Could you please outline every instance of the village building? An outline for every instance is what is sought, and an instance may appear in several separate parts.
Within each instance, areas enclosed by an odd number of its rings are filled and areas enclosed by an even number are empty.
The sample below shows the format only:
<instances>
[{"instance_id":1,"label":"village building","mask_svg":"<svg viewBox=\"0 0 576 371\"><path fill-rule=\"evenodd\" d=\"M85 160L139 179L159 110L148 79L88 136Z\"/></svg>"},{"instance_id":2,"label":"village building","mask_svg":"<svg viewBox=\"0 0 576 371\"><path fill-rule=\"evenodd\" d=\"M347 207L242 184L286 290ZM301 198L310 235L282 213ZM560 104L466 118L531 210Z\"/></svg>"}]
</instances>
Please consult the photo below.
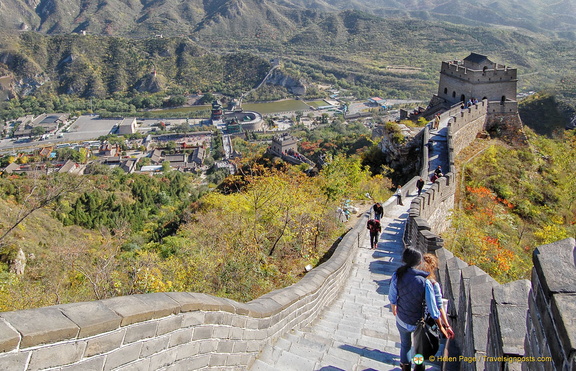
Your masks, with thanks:
<instances>
[{"instance_id":1,"label":"village building","mask_svg":"<svg viewBox=\"0 0 576 371\"><path fill-rule=\"evenodd\" d=\"M136 131L137 123L136 118L125 118L119 123L117 133L119 135L125 135L132 134L136 133L137 129Z\"/></svg>"},{"instance_id":2,"label":"village building","mask_svg":"<svg viewBox=\"0 0 576 371\"><path fill-rule=\"evenodd\" d=\"M29 136L33 135L34 128L39 127L43 129L44 134L52 134L56 132L60 126L66 122L69 116L67 113L55 113L53 114L43 114L35 118L33 115L29 115L16 119L14 125L16 128L13 133L13 137L18 138Z\"/></svg>"},{"instance_id":3,"label":"village building","mask_svg":"<svg viewBox=\"0 0 576 371\"><path fill-rule=\"evenodd\" d=\"M297 151L297 145L298 139L288 133L284 133L273 137L271 145L268 149L268 152L273 155L281 158L285 161L297 165L304 163L307 163L311 167L315 167L314 161L313 162Z\"/></svg>"},{"instance_id":4,"label":"village building","mask_svg":"<svg viewBox=\"0 0 576 371\"><path fill-rule=\"evenodd\" d=\"M224 111L220 102L216 100L212 103L211 122L212 124L219 127L223 126L223 129L228 133L238 133L254 131L261 131L264 119L260 113L253 111L245 111L235 105L233 110L229 111Z\"/></svg>"},{"instance_id":5,"label":"village building","mask_svg":"<svg viewBox=\"0 0 576 371\"><path fill-rule=\"evenodd\" d=\"M117 144L116 144L105 143L100 146L99 151L99 155L107 157L112 157L117 156L121 153L121 149L119 145Z\"/></svg>"}]
</instances>

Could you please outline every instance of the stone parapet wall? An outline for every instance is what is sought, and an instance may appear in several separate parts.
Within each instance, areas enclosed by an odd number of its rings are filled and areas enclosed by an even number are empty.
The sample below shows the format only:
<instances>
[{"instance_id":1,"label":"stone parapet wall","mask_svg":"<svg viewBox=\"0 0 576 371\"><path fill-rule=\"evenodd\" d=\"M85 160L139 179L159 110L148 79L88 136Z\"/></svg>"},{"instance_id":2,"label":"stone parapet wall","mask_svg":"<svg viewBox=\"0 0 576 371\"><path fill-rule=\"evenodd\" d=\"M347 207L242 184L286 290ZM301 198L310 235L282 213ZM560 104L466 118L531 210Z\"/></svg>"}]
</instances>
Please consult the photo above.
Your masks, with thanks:
<instances>
[{"instance_id":1,"label":"stone parapet wall","mask_svg":"<svg viewBox=\"0 0 576 371\"><path fill-rule=\"evenodd\" d=\"M464 358L460 363L461 370L557 370L576 371L576 242L571 238L537 248L534 253L534 267L531 281L521 280L501 285L479 268L465 263L443 247L443 241L439 234L447 227L447 219L442 219L454 205L455 180L453 162L456 138L460 136L462 142L474 140L481 126L477 121L481 116L469 115L470 124L456 121L449 129L448 138L450 172L440 179L423 195L414 199L411 205L404 238L406 244L423 252L435 252L440 260L439 279L444 291L444 297L448 299L448 312L460 353ZM499 120L515 120L516 115L499 115Z\"/></svg>"},{"instance_id":2,"label":"stone parapet wall","mask_svg":"<svg viewBox=\"0 0 576 371\"><path fill-rule=\"evenodd\" d=\"M308 273L296 284L267 294L248 303L241 303L204 294L182 292L145 294L11 312L0 313L0 370L41 370L45 369L72 370L154 370L168 367L172 370L216 369L243 370L249 367L263 347L291 330L305 326L315 319L318 313L335 299L348 276L355 252L366 237L365 226L370 212L365 212L353 229L344 236L330 259Z\"/></svg>"},{"instance_id":3,"label":"stone parapet wall","mask_svg":"<svg viewBox=\"0 0 576 371\"><path fill-rule=\"evenodd\" d=\"M525 345L527 355L532 357L551 356L553 360L553 364L541 362L536 362L533 368L524 368L530 370L576 370L576 242L573 237L550 244L541 246L534 251L533 258L534 265L531 281L532 286L529 297L529 316L527 320L528 332Z\"/></svg>"},{"instance_id":4,"label":"stone parapet wall","mask_svg":"<svg viewBox=\"0 0 576 371\"><path fill-rule=\"evenodd\" d=\"M505 102L497 101L490 101L488 107L488 113L492 115L513 114L518 114L518 101L503 101Z\"/></svg>"}]
</instances>

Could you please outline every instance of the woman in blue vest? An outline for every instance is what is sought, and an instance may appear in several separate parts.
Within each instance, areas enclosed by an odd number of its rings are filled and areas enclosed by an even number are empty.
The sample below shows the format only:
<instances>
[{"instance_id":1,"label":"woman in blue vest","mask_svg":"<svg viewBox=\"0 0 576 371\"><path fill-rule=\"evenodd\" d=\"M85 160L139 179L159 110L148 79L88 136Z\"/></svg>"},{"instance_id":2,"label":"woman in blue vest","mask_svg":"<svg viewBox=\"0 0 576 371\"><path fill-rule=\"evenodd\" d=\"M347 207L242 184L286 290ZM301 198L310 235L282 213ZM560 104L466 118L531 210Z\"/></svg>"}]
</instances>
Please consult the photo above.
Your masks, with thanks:
<instances>
[{"instance_id":1,"label":"woman in blue vest","mask_svg":"<svg viewBox=\"0 0 576 371\"><path fill-rule=\"evenodd\" d=\"M439 318L440 314L436 301L433 287L430 281L426 279L429 273L415 268L421 264L422 258L422 254L418 251L410 248L406 248L403 253L402 259L404 263L392 276L389 292L389 298L393 313L396 317L396 324L401 338L400 359L402 371L409 371L411 368L411 363L408 357L408 353L412 345L412 332L415 331L417 323L423 316L424 312L424 302L427 307L431 317L435 320L439 328L446 337L449 337ZM424 364L416 366L415 370L424 370Z\"/></svg>"}]
</instances>

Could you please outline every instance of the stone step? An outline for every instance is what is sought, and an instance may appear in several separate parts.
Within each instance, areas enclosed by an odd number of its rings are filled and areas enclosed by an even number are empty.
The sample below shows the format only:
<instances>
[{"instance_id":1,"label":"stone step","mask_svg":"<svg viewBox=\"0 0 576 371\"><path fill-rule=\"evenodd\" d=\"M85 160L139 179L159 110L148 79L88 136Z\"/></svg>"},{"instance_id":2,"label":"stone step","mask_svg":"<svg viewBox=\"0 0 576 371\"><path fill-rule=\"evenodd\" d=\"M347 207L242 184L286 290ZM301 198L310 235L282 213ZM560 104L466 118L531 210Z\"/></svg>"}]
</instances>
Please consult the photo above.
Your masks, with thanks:
<instances>
[{"instance_id":1,"label":"stone step","mask_svg":"<svg viewBox=\"0 0 576 371\"><path fill-rule=\"evenodd\" d=\"M306 358L300 355L290 352L283 351L280 355L280 357L275 361L274 365L276 368L276 370L291 371L314 370L319 360L316 357L312 358ZM297 349L298 347L294 348Z\"/></svg>"}]
</instances>

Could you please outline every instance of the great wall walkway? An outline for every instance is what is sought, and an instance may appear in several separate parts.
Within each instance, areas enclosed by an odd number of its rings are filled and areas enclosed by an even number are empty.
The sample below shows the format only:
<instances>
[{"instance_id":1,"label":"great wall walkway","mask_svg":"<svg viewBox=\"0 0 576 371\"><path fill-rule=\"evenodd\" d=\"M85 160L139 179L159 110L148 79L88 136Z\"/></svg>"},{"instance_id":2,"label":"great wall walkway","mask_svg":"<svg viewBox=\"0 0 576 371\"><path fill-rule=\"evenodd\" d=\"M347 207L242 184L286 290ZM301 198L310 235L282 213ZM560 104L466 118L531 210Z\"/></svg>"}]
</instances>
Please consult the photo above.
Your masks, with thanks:
<instances>
[{"instance_id":1,"label":"great wall walkway","mask_svg":"<svg viewBox=\"0 0 576 371\"><path fill-rule=\"evenodd\" d=\"M399 370L399 337L388 299L389 282L392 274L402 264L401 259L403 248L403 233L410 203L416 194L414 187L407 190L408 196L403 199L403 206L397 205L394 197L384 204L384 215L382 219L382 230L376 250L370 250L369 239L365 238L356 255L349 277L338 298L320 314L311 325L299 330L293 330L262 351L252 367L252 371L296 371L319 370L326 371ZM431 132L429 144L429 175L440 164L443 169L447 168L446 128L447 122L443 121L438 129ZM427 364L426 370L440 370L439 365ZM429 178L426 187L430 186Z\"/></svg>"}]
</instances>

